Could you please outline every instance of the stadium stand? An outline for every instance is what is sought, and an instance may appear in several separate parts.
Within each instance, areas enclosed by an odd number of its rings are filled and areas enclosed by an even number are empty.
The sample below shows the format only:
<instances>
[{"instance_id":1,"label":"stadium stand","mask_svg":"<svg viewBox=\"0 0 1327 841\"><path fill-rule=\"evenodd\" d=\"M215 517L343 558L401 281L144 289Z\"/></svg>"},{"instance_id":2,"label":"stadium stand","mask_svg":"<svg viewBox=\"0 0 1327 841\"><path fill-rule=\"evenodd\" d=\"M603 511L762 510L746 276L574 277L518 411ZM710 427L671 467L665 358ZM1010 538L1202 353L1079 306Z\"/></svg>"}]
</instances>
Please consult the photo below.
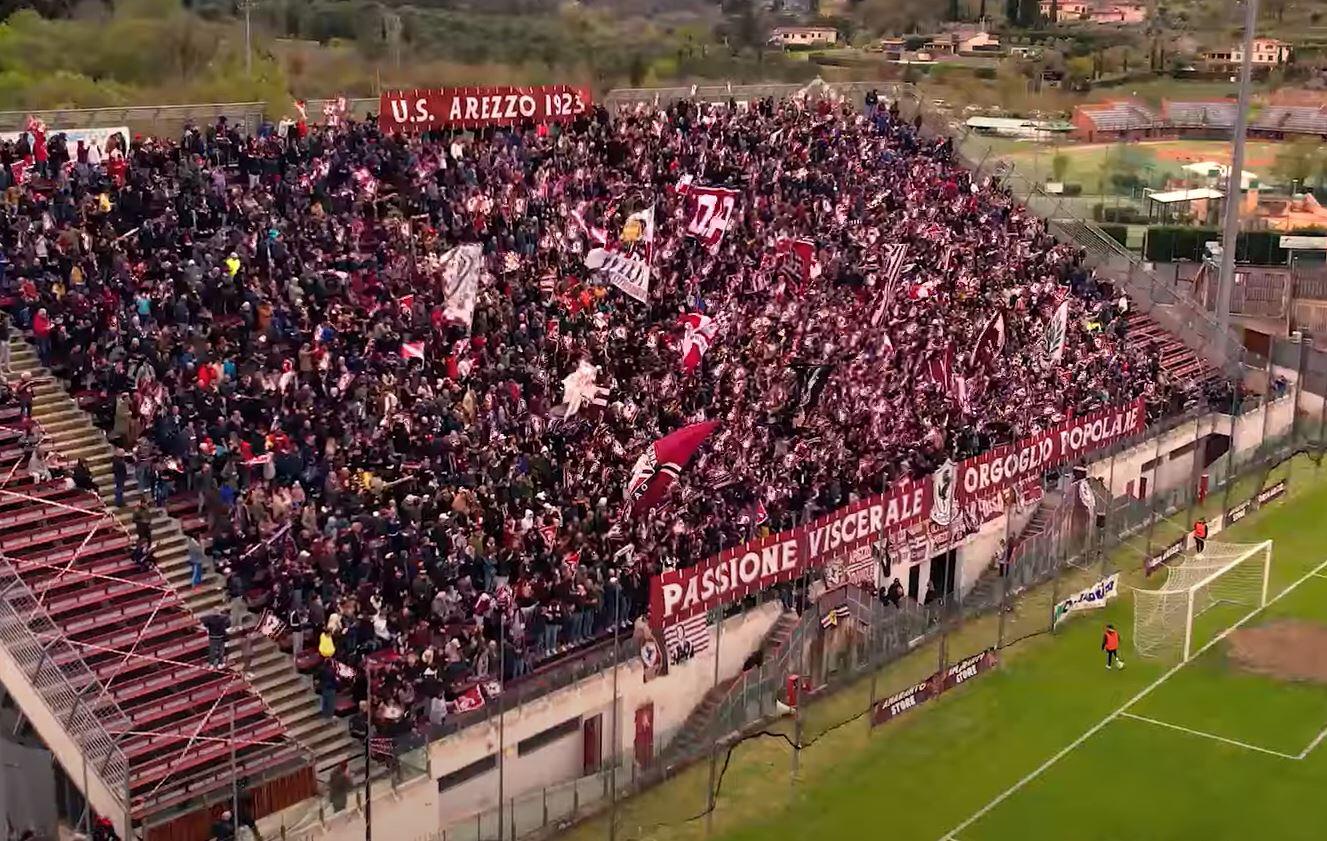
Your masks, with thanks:
<instances>
[{"instance_id":1,"label":"stadium stand","mask_svg":"<svg viewBox=\"0 0 1327 841\"><path fill-rule=\"evenodd\" d=\"M439 725L533 671L576 655L645 612L648 576L669 565L689 565L758 531L806 521L883 486L1104 406L1141 398L1156 418L1227 387L1205 361L1144 314L993 179L975 179L955 161L951 141L925 138L894 108L765 101L737 110L683 103L590 113L565 127L391 138L355 120L244 135L225 122L187 129L178 140L136 138L120 149L75 151L34 129L43 160L19 144L33 171L0 168L10 212L0 223L6 308L36 348L13 353L10 375L37 374L33 414L68 462L82 461L98 498L39 482L0 510L0 549L49 564L22 574L49 579L62 558L75 557L93 595L61 594L53 622L109 676L129 718L160 700L189 720L220 697L245 698L245 734L289 746L254 745L254 772L310 755L323 773L355 752L339 715L359 733L371 670L379 733L404 738ZM629 492L641 452L688 422L722 421L659 511L633 513ZM208 668L198 618L225 609L248 633L252 684ZM595 250L650 263L655 276L642 302L610 286L585 263ZM443 252L475 245L485 278L469 311L455 315L457 271ZM176 796L157 786L162 747L141 743L138 801L145 810ZM578 408L557 386L588 362L593 386ZM127 524L141 525L160 570L138 569ZM126 640L150 653L121 676L113 655ZM4 516L44 521L43 530L4 537ZM703 205L734 196L717 223ZM78 399L40 378L49 369ZM318 702L294 670L313 676Z\"/></svg>"},{"instance_id":2,"label":"stadium stand","mask_svg":"<svg viewBox=\"0 0 1327 841\"><path fill-rule=\"evenodd\" d=\"M1229 130L1234 126L1236 113L1236 103L1224 100L1210 101L1168 101L1162 103L1161 120L1169 127L1177 130L1198 129L1208 129L1216 131Z\"/></svg>"}]
</instances>

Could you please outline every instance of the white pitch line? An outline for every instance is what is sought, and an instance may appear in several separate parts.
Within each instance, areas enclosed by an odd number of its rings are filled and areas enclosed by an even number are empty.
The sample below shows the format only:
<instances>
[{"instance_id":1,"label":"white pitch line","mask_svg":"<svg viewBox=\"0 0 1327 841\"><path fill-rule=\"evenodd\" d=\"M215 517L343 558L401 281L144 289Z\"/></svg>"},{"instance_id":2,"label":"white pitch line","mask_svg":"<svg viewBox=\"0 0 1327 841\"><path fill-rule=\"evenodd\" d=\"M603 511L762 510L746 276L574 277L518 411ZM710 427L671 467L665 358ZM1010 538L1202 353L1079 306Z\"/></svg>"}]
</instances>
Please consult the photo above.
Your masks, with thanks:
<instances>
[{"instance_id":1,"label":"white pitch line","mask_svg":"<svg viewBox=\"0 0 1327 841\"><path fill-rule=\"evenodd\" d=\"M1195 736L1212 740L1237 747L1291 760L1300 760L1304 755L1293 755L1209 733L1189 728L1163 721L1133 714L1126 711L1119 713L1120 717L1132 719Z\"/></svg>"},{"instance_id":2,"label":"white pitch line","mask_svg":"<svg viewBox=\"0 0 1327 841\"><path fill-rule=\"evenodd\" d=\"M1311 753L1327 738L1327 728L1324 728L1300 754L1297 758L1303 760Z\"/></svg>"},{"instance_id":3,"label":"white pitch line","mask_svg":"<svg viewBox=\"0 0 1327 841\"><path fill-rule=\"evenodd\" d=\"M1320 578L1327 579L1327 573L1316 573L1315 572L1314 577Z\"/></svg>"},{"instance_id":4,"label":"white pitch line","mask_svg":"<svg viewBox=\"0 0 1327 841\"><path fill-rule=\"evenodd\" d=\"M1182 661L1171 668L1069 744L975 812L968 818L941 837L940 841L955 841L957 833L964 831L1034 780L1117 718L1124 712L1164 683L1187 664L1273 604L1327 568L1327 560L1323 562L1268 600L1266 604L1250 612L1202 647L1187 661Z\"/></svg>"}]
</instances>

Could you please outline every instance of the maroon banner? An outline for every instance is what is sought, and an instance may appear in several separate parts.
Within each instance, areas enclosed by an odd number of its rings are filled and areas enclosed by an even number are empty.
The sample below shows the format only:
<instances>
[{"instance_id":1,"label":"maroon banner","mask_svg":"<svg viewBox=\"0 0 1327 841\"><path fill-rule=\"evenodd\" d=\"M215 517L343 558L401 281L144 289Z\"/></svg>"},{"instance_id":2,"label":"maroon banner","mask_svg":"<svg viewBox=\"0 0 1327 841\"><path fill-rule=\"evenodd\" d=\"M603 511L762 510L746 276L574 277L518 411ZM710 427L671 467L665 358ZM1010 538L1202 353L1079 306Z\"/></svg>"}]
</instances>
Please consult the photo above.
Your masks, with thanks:
<instances>
[{"instance_id":1,"label":"maroon banner","mask_svg":"<svg viewBox=\"0 0 1327 841\"><path fill-rule=\"evenodd\" d=\"M926 681L909 687L876 703L872 710L871 721L872 726L884 724L897 716L922 704L937 694L933 689L934 676Z\"/></svg>"},{"instance_id":2,"label":"maroon banner","mask_svg":"<svg viewBox=\"0 0 1327 841\"><path fill-rule=\"evenodd\" d=\"M888 495L875 495L804 525L729 549L696 566L664 572L651 580L651 621L658 627L667 627L685 619L801 576L808 570L822 567L830 560L926 519L930 504L929 481L899 483Z\"/></svg>"},{"instance_id":3,"label":"maroon banner","mask_svg":"<svg viewBox=\"0 0 1327 841\"><path fill-rule=\"evenodd\" d=\"M568 121L586 113L593 102L588 89L566 85L552 86L447 88L385 91L380 94L379 127L384 133L428 130L442 128L465 128Z\"/></svg>"},{"instance_id":4,"label":"maroon banner","mask_svg":"<svg viewBox=\"0 0 1327 841\"><path fill-rule=\"evenodd\" d=\"M1123 406L1110 408L1070 420L1038 434L955 465L949 464L922 481L901 483L889 494L873 496L803 526L733 547L696 566L662 573L651 580L650 621L659 630L708 610L724 606L852 554L847 563L859 562L875 541L885 537L896 549L890 554L916 562L963 539L969 531L991 520L1009 507L1015 494L1033 499L1044 471L1066 464L1142 430L1146 419L1142 399ZM964 512L967 525L958 529L950 525L959 511Z\"/></svg>"},{"instance_id":5,"label":"maroon banner","mask_svg":"<svg viewBox=\"0 0 1327 841\"><path fill-rule=\"evenodd\" d=\"M1075 460L1089 453L1144 430L1145 414L1143 401L1139 399L1123 407L1113 407L1066 421L1038 434L964 461L958 468L957 498L961 506L974 496L985 496L1023 481L1039 478L1045 471Z\"/></svg>"},{"instance_id":6,"label":"maroon banner","mask_svg":"<svg viewBox=\"0 0 1327 841\"><path fill-rule=\"evenodd\" d=\"M966 658L949 667L944 674L941 691L947 691L992 668L997 664L997 652L993 647L984 651Z\"/></svg>"},{"instance_id":7,"label":"maroon banner","mask_svg":"<svg viewBox=\"0 0 1327 841\"><path fill-rule=\"evenodd\" d=\"M975 655L965 658L943 671L937 671L921 683L916 684L875 703L871 712L871 726L878 726L930 700L995 667L998 663L998 652L992 647Z\"/></svg>"}]
</instances>

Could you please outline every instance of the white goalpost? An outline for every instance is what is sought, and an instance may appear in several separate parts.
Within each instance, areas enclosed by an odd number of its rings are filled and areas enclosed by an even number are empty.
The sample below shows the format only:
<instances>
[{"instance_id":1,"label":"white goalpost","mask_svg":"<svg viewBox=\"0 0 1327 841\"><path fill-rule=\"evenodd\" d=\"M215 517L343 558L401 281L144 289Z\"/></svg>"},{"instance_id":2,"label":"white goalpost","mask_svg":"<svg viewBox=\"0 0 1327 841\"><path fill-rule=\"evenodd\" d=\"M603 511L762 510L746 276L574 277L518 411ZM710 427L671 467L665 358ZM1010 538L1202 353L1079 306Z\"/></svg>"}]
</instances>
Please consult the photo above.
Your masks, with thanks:
<instances>
[{"instance_id":1,"label":"white goalpost","mask_svg":"<svg viewBox=\"0 0 1327 841\"><path fill-rule=\"evenodd\" d=\"M1186 662L1194 650L1194 619L1218 604L1244 605L1253 609L1265 606L1268 596L1272 542L1265 541L1257 544L1208 543L1202 556L1186 555L1182 561L1167 566L1167 577L1158 590L1135 589L1133 642L1139 656L1152 657L1179 655Z\"/></svg>"}]
</instances>

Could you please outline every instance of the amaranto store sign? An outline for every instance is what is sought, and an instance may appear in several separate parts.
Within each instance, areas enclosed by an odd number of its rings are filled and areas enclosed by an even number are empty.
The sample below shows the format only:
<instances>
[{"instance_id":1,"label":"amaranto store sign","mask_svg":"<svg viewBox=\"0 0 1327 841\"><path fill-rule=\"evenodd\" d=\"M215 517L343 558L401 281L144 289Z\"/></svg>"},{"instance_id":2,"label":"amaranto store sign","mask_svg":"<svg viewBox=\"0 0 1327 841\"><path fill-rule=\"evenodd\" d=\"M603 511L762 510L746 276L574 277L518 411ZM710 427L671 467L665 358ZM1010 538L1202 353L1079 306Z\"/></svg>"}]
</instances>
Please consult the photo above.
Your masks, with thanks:
<instances>
[{"instance_id":1,"label":"amaranto store sign","mask_svg":"<svg viewBox=\"0 0 1327 841\"><path fill-rule=\"evenodd\" d=\"M650 613L652 624L662 628L796 578L846 554L868 549L874 543L930 519L946 525L956 510L1041 476L1045 471L1076 460L1144 429L1145 414L1142 399L1121 407L1115 407L1070 420L1011 445L1000 447L956 465L947 465L920 482L908 481L798 527L735 546L697 565L658 574L651 580Z\"/></svg>"}]
</instances>

